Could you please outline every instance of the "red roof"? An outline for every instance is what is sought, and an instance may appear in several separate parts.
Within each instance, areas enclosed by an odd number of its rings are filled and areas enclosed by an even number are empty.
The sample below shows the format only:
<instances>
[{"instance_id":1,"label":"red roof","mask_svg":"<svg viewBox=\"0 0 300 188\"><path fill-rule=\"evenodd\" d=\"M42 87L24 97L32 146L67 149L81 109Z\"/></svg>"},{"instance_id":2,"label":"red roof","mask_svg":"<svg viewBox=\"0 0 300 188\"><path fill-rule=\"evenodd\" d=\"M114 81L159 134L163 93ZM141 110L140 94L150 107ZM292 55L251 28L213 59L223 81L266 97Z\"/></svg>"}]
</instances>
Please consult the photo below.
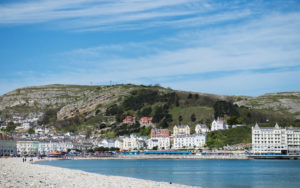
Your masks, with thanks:
<instances>
[{"instance_id":1,"label":"red roof","mask_svg":"<svg viewBox=\"0 0 300 188\"><path fill-rule=\"evenodd\" d=\"M136 123L136 117L134 116L128 116L130 115L126 116L123 120L123 123L128 123L132 124Z\"/></svg>"},{"instance_id":2,"label":"red roof","mask_svg":"<svg viewBox=\"0 0 300 188\"><path fill-rule=\"evenodd\" d=\"M140 120L141 123L152 123L152 119L154 118L151 117L141 117Z\"/></svg>"}]
</instances>

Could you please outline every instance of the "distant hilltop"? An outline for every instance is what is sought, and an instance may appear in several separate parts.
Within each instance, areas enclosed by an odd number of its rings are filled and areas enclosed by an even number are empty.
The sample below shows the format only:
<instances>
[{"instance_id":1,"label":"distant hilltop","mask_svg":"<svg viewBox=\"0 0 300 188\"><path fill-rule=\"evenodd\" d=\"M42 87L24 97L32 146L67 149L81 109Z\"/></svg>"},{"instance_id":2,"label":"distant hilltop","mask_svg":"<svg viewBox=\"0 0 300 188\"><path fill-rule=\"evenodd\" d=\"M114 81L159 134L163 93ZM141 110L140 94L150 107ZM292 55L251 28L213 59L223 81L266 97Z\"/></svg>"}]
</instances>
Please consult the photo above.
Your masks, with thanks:
<instances>
[{"instance_id":1,"label":"distant hilltop","mask_svg":"<svg viewBox=\"0 0 300 188\"><path fill-rule=\"evenodd\" d=\"M0 97L0 112L2 117L16 114L25 116L33 112L42 112L48 117L41 122L46 125L53 125L62 128L68 125L62 121L69 121L73 124L83 125L90 127L103 125L104 129L109 133L110 125L120 123L126 115L133 115L138 117L145 116L153 117L157 124L162 127L171 127L177 124L193 124L210 122L217 117L230 117L234 116L242 119L243 123L264 122L268 121L273 122L277 122L286 121L291 122L300 120L300 91L265 94L259 97L237 96L229 96L174 90L157 86L150 86L126 84L107 86L67 85L56 85L36 86L17 89L5 94Z\"/></svg>"}]
</instances>

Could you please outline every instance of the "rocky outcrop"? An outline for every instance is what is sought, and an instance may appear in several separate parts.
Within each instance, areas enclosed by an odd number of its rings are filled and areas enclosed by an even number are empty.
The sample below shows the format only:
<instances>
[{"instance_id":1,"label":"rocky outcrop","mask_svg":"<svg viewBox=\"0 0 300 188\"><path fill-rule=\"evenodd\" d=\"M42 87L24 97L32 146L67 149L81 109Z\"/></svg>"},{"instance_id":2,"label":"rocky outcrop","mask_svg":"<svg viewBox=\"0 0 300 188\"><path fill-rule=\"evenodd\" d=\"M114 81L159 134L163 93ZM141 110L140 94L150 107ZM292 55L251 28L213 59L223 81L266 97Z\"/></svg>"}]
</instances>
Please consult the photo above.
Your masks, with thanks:
<instances>
[{"instance_id":1,"label":"rocky outcrop","mask_svg":"<svg viewBox=\"0 0 300 188\"><path fill-rule=\"evenodd\" d=\"M42 109L47 108L58 108L60 107L78 100L81 96L81 92L79 92L80 88L72 87L68 88L62 85L50 85L48 86L30 87L18 89L8 93L2 96L0 100L0 110L4 110L6 108L11 108L17 106L22 106L33 107Z\"/></svg>"},{"instance_id":2,"label":"rocky outcrop","mask_svg":"<svg viewBox=\"0 0 300 188\"><path fill-rule=\"evenodd\" d=\"M263 109L275 111L286 112L293 114L296 119L300 119L300 92L283 92L279 93L275 93L265 94L261 96L257 97L245 97L241 100L234 102L239 106L245 106L256 109Z\"/></svg>"}]
</instances>

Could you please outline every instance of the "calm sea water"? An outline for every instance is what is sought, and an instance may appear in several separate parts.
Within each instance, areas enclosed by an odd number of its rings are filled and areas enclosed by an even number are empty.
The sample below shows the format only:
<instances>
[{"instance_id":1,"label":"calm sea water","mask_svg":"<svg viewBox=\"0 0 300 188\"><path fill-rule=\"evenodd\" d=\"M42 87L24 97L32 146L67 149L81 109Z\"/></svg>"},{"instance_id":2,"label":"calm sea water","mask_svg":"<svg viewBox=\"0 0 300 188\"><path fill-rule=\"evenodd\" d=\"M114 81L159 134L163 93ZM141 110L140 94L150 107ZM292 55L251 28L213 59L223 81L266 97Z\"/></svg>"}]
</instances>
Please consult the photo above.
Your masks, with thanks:
<instances>
[{"instance_id":1,"label":"calm sea water","mask_svg":"<svg viewBox=\"0 0 300 188\"><path fill-rule=\"evenodd\" d=\"M163 181L196 186L200 186L204 188L288 188L300 188L300 161L270 160L184 160L164 159L160 160L156 159L154 160L62 160L41 162L38 164L56 166L66 168L82 170L88 172L99 173L109 175L124 176L157 181Z\"/></svg>"}]
</instances>

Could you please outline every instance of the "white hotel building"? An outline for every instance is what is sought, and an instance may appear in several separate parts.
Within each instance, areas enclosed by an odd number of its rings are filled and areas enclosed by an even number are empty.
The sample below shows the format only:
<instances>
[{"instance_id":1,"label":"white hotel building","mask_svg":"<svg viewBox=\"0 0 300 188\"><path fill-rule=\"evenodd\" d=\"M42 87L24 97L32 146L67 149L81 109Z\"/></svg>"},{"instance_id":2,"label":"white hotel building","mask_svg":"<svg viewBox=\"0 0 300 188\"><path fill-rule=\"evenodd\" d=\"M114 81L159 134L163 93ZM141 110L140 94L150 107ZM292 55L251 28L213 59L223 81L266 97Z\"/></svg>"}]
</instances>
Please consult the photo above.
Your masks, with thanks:
<instances>
[{"instance_id":1,"label":"white hotel building","mask_svg":"<svg viewBox=\"0 0 300 188\"><path fill-rule=\"evenodd\" d=\"M300 151L300 128L287 128L279 127L277 123L274 127L259 127L257 123L252 129L252 152L255 153L280 153L284 154L289 153L299 153Z\"/></svg>"},{"instance_id":2,"label":"white hotel building","mask_svg":"<svg viewBox=\"0 0 300 188\"><path fill-rule=\"evenodd\" d=\"M195 135L179 136L175 136L174 138L174 142L173 149L197 149L201 148L205 145L206 141L206 135L204 134L193 134Z\"/></svg>"},{"instance_id":3,"label":"white hotel building","mask_svg":"<svg viewBox=\"0 0 300 188\"><path fill-rule=\"evenodd\" d=\"M37 141L29 141L23 140L25 141L20 140L19 141L18 140L16 144L17 146L17 153L21 155L28 154L30 155L31 154L33 155L38 153L39 142Z\"/></svg>"},{"instance_id":4,"label":"white hotel building","mask_svg":"<svg viewBox=\"0 0 300 188\"><path fill-rule=\"evenodd\" d=\"M171 144L170 137L154 137L147 140L147 147L148 149L152 149L157 146L159 150L166 150L170 149Z\"/></svg>"},{"instance_id":5,"label":"white hotel building","mask_svg":"<svg viewBox=\"0 0 300 188\"><path fill-rule=\"evenodd\" d=\"M46 155L50 153L51 152L56 152L54 151L63 152L67 152L69 148L70 149L73 149L74 146L72 142L62 142L50 141L48 142L39 142L38 148L38 152L41 154L45 154Z\"/></svg>"},{"instance_id":6,"label":"white hotel building","mask_svg":"<svg viewBox=\"0 0 300 188\"><path fill-rule=\"evenodd\" d=\"M63 152L67 152L68 149L73 149L73 147L74 147L72 142L55 142L57 141L51 142L53 141L46 142L32 141L20 140L16 142L17 148L17 150L18 154L22 155L27 154L48 154L51 152L56 151Z\"/></svg>"}]
</instances>

